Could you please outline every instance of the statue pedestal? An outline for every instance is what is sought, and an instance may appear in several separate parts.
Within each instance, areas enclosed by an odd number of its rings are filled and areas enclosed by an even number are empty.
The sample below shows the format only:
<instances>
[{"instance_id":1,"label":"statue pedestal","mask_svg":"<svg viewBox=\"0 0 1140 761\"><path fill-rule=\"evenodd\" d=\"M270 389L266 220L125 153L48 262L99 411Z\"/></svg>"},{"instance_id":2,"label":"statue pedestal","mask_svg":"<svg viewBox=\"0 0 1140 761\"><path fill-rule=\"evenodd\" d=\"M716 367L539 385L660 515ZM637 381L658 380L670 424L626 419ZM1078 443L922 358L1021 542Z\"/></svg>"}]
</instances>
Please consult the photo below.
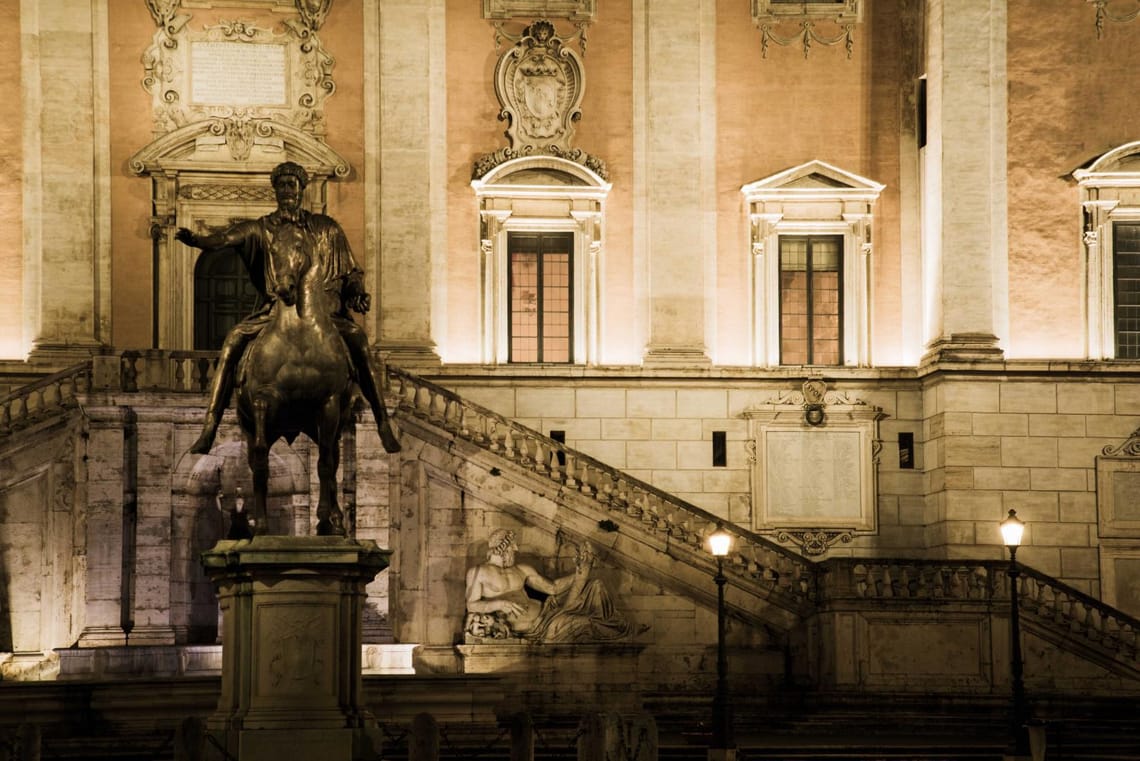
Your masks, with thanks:
<instances>
[{"instance_id":1,"label":"statue pedestal","mask_svg":"<svg viewBox=\"0 0 1140 761\"><path fill-rule=\"evenodd\" d=\"M222 610L223 642L221 695L216 713L207 721L207 730L215 742L207 743L221 757L243 761L309 761L351 761L355 757L376 757L377 749L366 748L378 734L373 720L362 704L361 656L362 612L366 584L387 566L391 551L378 548L376 544L337 537L258 536L251 540L224 540L202 555L203 564L216 589Z\"/></svg>"}]
</instances>

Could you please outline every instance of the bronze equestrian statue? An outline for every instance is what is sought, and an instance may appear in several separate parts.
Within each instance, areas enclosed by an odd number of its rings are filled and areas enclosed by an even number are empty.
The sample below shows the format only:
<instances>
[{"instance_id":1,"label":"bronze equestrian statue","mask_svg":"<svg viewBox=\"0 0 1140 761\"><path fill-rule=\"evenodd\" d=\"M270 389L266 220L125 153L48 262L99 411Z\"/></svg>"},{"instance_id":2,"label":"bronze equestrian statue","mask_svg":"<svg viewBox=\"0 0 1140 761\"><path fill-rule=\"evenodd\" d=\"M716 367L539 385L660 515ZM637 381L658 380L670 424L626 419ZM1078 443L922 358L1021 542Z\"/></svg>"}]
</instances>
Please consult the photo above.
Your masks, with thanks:
<instances>
[{"instance_id":1,"label":"bronze equestrian statue","mask_svg":"<svg viewBox=\"0 0 1140 761\"><path fill-rule=\"evenodd\" d=\"M254 476L254 531L265 531L269 447L280 436L290 442L303 431L318 444L320 491L318 534L342 534L345 528L335 499L339 433L351 414L352 386L354 381L373 410L383 447L390 453L400 449L370 367L365 332L350 319L349 310L364 314L372 303L341 226L330 217L301 209L308 172L291 161L277 165L270 175L278 208L266 216L237 223L225 230L202 237L183 227L175 235L184 244L206 250L233 248L240 255L260 299L258 308L229 332L221 349L202 432L189 451L204 454L210 451L223 413L237 384L239 420L246 435L250 465Z\"/></svg>"}]
</instances>

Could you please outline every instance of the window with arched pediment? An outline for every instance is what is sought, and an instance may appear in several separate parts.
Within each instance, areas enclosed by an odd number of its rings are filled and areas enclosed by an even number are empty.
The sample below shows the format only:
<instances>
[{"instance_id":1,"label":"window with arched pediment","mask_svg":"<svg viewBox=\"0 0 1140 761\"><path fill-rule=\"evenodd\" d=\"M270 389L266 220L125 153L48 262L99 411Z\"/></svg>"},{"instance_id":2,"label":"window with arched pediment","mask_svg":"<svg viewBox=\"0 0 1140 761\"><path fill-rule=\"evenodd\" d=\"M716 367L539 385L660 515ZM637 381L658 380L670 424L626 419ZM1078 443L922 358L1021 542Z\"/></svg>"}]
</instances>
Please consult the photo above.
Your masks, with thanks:
<instances>
[{"instance_id":1,"label":"window with arched pediment","mask_svg":"<svg viewBox=\"0 0 1140 761\"><path fill-rule=\"evenodd\" d=\"M1083 215L1083 239L1086 291L1086 352L1089 359L1140 360L1140 140L1115 147L1072 174L1078 182Z\"/></svg>"},{"instance_id":2,"label":"window with arched pediment","mask_svg":"<svg viewBox=\"0 0 1140 761\"><path fill-rule=\"evenodd\" d=\"M604 202L612 185L584 165L555 156L532 156L505 161L471 183L479 203L481 252L481 361L488 364L528 363L597 364L600 356L599 327L604 308L598 283L603 254Z\"/></svg>"}]
</instances>

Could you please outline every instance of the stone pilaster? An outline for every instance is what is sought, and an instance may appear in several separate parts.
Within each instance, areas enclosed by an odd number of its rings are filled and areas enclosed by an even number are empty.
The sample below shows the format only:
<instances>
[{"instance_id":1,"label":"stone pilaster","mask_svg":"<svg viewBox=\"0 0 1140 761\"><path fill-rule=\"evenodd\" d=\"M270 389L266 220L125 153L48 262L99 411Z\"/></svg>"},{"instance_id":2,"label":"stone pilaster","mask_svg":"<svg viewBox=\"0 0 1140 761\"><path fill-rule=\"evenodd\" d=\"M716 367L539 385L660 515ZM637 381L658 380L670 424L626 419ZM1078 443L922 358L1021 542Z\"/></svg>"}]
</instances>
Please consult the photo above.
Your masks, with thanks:
<instances>
[{"instance_id":1,"label":"stone pilaster","mask_svg":"<svg viewBox=\"0 0 1140 761\"><path fill-rule=\"evenodd\" d=\"M137 425L137 502L134 545L133 590L131 601L132 628L128 638L131 645L174 645L175 637L171 616L171 589L172 499L170 474L173 470L172 449L172 426L165 410L159 409L154 417L163 416L166 420L154 420L151 410L139 410L140 419Z\"/></svg>"},{"instance_id":2,"label":"stone pilaster","mask_svg":"<svg viewBox=\"0 0 1140 761\"><path fill-rule=\"evenodd\" d=\"M83 616L84 627L79 639L80 647L121 646L126 644L126 633L123 626L124 504L127 490L124 430L128 423L129 409L121 407L89 407L88 414L90 419L87 448L87 507L85 544L86 550L86 593Z\"/></svg>"},{"instance_id":3,"label":"stone pilaster","mask_svg":"<svg viewBox=\"0 0 1140 761\"><path fill-rule=\"evenodd\" d=\"M365 122L365 172L366 216L365 269L373 279L371 291L380 295L379 309L373 311L371 333L396 364L440 364L434 338L445 295L442 283L433 283L433 273L443 271L442 258L447 247L446 148L445 4L443 0L385 0L365 4L365 21L375 33L366 34L366 80Z\"/></svg>"},{"instance_id":4,"label":"stone pilaster","mask_svg":"<svg viewBox=\"0 0 1140 761\"><path fill-rule=\"evenodd\" d=\"M1007 212L1006 169L1006 30L1007 0L928 0L926 23L927 53L927 143L924 154L924 265L926 285L926 361L1002 359L1002 341L1008 336Z\"/></svg>"},{"instance_id":5,"label":"stone pilaster","mask_svg":"<svg viewBox=\"0 0 1140 761\"><path fill-rule=\"evenodd\" d=\"M648 291L640 297L648 301L648 341L644 360L646 365L685 366L709 365L708 344L714 305L708 289L715 281L715 46L715 4L712 0L640 0L634 4L635 134L643 136L635 148L635 197L646 199L636 208L635 252L648 276Z\"/></svg>"},{"instance_id":6,"label":"stone pilaster","mask_svg":"<svg viewBox=\"0 0 1140 761\"><path fill-rule=\"evenodd\" d=\"M110 324L109 145L107 134L107 0L23 0L20 11L24 106L24 245L25 335L34 343L31 359L52 364L63 364L88 356L91 350L109 341Z\"/></svg>"}]
</instances>

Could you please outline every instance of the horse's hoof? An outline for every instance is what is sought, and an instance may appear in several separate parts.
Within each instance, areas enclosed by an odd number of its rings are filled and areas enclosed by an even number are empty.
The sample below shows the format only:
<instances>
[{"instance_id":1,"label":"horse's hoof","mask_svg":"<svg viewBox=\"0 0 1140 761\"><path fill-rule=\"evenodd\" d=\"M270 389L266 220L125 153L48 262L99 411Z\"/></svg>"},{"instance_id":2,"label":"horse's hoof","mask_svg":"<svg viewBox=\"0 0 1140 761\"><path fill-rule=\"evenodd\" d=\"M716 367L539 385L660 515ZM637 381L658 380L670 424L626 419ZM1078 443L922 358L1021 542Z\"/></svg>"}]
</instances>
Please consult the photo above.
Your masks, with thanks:
<instances>
[{"instance_id":1,"label":"horse's hoof","mask_svg":"<svg viewBox=\"0 0 1140 761\"><path fill-rule=\"evenodd\" d=\"M244 513L234 512L231 517L230 527L228 532L226 538L230 540L235 540L252 539L254 535L254 531Z\"/></svg>"},{"instance_id":2,"label":"horse's hoof","mask_svg":"<svg viewBox=\"0 0 1140 761\"><path fill-rule=\"evenodd\" d=\"M216 429L204 429L198 438L190 448L189 453L196 454L204 455L209 453L213 445L216 433Z\"/></svg>"},{"instance_id":3,"label":"horse's hoof","mask_svg":"<svg viewBox=\"0 0 1140 761\"><path fill-rule=\"evenodd\" d=\"M343 536L346 534L343 524L335 524L326 518L321 520L317 523L316 532L318 536Z\"/></svg>"}]
</instances>

